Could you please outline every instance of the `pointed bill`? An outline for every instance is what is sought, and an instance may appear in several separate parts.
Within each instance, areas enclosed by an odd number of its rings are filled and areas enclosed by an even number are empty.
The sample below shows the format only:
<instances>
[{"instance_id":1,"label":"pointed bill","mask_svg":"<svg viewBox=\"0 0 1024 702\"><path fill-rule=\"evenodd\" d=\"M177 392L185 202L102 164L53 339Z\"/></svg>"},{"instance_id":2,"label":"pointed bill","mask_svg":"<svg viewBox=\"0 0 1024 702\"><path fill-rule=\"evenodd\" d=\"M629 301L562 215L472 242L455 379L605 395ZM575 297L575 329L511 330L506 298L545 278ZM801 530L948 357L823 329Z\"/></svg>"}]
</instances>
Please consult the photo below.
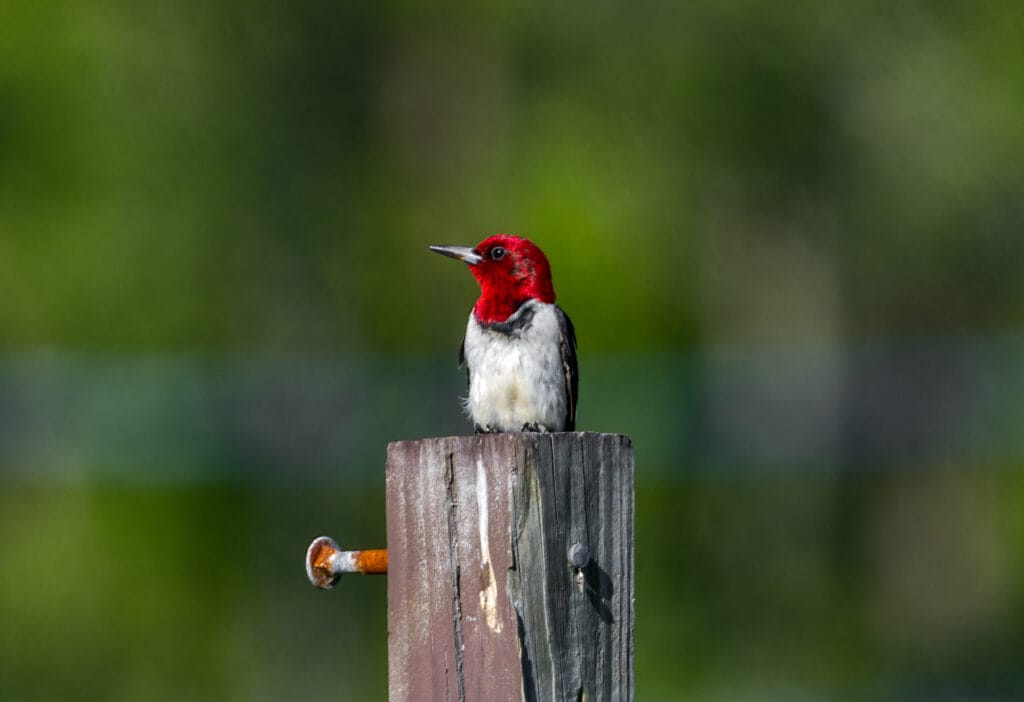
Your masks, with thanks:
<instances>
[{"instance_id":1,"label":"pointed bill","mask_svg":"<svg viewBox=\"0 0 1024 702\"><path fill-rule=\"evenodd\" d=\"M439 246L433 245L428 248L434 252L463 261L470 265L476 265L484 259L475 250L469 247L455 246Z\"/></svg>"}]
</instances>

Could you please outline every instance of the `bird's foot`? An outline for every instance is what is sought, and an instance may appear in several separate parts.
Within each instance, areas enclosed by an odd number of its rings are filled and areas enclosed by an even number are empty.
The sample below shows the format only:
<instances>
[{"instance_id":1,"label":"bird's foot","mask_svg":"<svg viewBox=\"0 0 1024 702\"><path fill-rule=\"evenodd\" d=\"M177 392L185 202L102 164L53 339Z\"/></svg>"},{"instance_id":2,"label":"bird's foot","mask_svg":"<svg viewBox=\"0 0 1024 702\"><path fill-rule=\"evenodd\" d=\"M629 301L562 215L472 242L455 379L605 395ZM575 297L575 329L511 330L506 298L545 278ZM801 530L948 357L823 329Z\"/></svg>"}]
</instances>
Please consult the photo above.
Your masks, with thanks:
<instances>
[{"instance_id":1,"label":"bird's foot","mask_svg":"<svg viewBox=\"0 0 1024 702\"><path fill-rule=\"evenodd\" d=\"M549 430L538 422L528 422L523 424L519 432L543 433L547 433ZM489 425L474 424L474 432L477 434L504 433L505 430L493 428Z\"/></svg>"}]
</instances>

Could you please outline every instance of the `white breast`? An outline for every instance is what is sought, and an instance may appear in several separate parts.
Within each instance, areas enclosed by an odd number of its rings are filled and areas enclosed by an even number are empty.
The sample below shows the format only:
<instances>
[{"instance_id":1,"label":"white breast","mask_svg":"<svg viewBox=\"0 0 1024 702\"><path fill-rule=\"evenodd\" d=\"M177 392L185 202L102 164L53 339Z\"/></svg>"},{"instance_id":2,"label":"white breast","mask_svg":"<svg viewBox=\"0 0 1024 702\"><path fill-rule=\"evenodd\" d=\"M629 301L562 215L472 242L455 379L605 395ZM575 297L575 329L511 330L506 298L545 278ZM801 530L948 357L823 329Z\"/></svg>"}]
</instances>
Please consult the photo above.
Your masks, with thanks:
<instances>
[{"instance_id":1,"label":"white breast","mask_svg":"<svg viewBox=\"0 0 1024 702\"><path fill-rule=\"evenodd\" d=\"M464 351L470 377L469 395L466 400L466 409L474 423L489 431L520 431L525 424L536 424L545 431L563 431L567 407L564 372L561 359L559 322L554 304L529 301L515 315L530 314L525 308L532 305L532 321L508 334L481 326L471 313L467 326Z\"/></svg>"}]
</instances>

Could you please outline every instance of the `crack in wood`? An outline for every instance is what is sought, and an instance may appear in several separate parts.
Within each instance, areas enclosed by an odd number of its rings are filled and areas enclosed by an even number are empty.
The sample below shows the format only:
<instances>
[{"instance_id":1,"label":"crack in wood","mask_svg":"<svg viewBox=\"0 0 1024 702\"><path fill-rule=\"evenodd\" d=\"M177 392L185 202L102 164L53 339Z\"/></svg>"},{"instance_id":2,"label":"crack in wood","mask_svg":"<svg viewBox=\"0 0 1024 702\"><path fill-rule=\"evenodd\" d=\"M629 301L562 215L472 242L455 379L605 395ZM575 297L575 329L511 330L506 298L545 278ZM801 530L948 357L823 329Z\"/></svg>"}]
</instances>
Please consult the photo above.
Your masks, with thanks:
<instances>
[{"instance_id":1,"label":"crack in wood","mask_svg":"<svg viewBox=\"0 0 1024 702\"><path fill-rule=\"evenodd\" d=\"M458 687L458 702L465 702L464 659L464 646L462 612L461 576L458 553L458 535L456 521L456 512L457 504L455 492L455 483L453 454L449 453L446 458L445 476L446 484L446 507L448 522L448 538L451 578L453 624L455 644L455 657Z\"/></svg>"},{"instance_id":2,"label":"crack in wood","mask_svg":"<svg viewBox=\"0 0 1024 702\"><path fill-rule=\"evenodd\" d=\"M510 497L511 501L510 524L510 542L511 558L507 581L507 591L516 617L518 645L522 675L522 697L525 702L537 702L536 682L533 662L531 658L532 648L527 638L524 618L526 614L524 604L520 550L521 540L527 528L527 521L531 502L530 474L528 468L531 464L530 451L521 443L517 452L517 462L510 474ZM520 472L520 465L525 469Z\"/></svg>"}]
</instances>

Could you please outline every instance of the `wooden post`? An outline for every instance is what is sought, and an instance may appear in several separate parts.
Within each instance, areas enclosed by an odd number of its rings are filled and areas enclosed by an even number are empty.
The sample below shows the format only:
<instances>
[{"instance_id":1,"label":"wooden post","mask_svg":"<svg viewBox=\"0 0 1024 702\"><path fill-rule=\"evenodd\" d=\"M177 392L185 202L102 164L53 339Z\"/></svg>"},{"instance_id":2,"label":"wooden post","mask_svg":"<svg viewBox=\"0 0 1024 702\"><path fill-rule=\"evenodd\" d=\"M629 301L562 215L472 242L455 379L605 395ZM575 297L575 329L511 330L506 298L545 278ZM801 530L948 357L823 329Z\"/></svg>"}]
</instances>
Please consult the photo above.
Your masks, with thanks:
<instances>
[{"instance_id":1,"label":"wooden post","mask_svg":"<svg viewBox=\"0 0 1024 702\"><path fill-rule=\"evenodd\" d=\"M590 433L510 433L389 443L386 469L387 495L389 699L393 702L432 700L497 702L505 700L633 700L634 592L634 459L628 436Z\"/></svg>"}]
</instances>

